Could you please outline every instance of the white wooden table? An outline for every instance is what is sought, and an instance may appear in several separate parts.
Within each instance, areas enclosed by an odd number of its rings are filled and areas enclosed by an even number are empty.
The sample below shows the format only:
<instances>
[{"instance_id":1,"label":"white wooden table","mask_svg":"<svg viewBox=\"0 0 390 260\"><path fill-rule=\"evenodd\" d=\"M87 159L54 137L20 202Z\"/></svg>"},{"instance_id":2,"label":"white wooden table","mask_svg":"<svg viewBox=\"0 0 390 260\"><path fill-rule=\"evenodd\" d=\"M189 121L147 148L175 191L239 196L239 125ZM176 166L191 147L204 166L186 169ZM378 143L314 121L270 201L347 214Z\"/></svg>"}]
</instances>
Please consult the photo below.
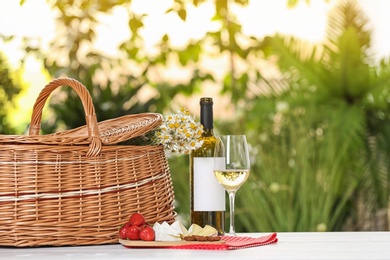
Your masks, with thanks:
<instances>
[{"instance_id":1,"label":"white wooden table","mask_svg":"<svg viewBox=\"0 0 390 260\"><path fill-rule=\"evenodd\" d=\"M279 242L275 244L251 248L235 250L219 251L197 250L157 249L128 249L119 244L112 245L90 246L66 247L13 248L0 247L0 259L15 259L38 260L53 259L58 260L69 259L73 260L84 259L107 259L111 260L120 259L200 259L204 260L211 259L224 259L222 260L237 259L241 260L250 259L297 259L301 260L308 259L312 260L317 259L338 259L359 260L390 259L390 232L328 232L324 233L278 233ZM249 233L240 235L258 237L264 235L264 233Z\"/></svg>"}]
</instances>

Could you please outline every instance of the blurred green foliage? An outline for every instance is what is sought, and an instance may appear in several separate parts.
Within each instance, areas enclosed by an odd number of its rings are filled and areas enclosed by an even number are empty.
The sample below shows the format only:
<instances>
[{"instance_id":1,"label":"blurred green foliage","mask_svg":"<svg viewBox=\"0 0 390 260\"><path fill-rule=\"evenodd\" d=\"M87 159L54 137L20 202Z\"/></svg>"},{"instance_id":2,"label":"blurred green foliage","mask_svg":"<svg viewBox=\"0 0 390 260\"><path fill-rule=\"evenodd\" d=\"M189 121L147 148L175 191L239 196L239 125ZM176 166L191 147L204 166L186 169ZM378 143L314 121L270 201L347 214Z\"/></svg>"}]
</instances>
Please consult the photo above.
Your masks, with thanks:
<instances>
[{"instance_id":1,"label":"blurred green foliage","mask_svg":"<svg viewBox=\"0 0 390 260\"><path fill-rule=\"evenodd\" d=\"M16 72L12 71L5 56L0 51L0 134L13 134L15 130L10 122L9 123L10 118L8 115L9 111L14 107L15 103L13 102L18 94L20 93L21 89L20 81L16 77Z\"/></svg>"},{"instance_id":2,"label":"blurred green foliage","mask_svg":"<svg viewBox=\"0 0 390 260\"><path fill-rule=\"evenodd\" d=\"M327 37L322 45L309 47L298 39L277 35L266 39L264 44L267 55L276 55L278 59L277 64L283 75L283 90L274 87L279 85L269 84L271 96L260 96L247 105L254 112L246 114L245 121L259 122L246 131L252 132L251 138L259 137L259 161L254 166L260 176L253 176L256 184L248 188L244 197L257 191L258 197L267 198L260 205L263 212L274 212L274 219L254 222L246 218L248 228L258 225L259 228L288 231L361 229L359 218L370 216L375 217L375 212L384 211L388 208L390 192L389 182L390 178L389 150L390 124L390 64L388 59L382 59L379 66L375 65L370 49L371 45L371 32L368 28L368 20L354 1L343 1L329 14L327 33ZM365 205L360 212L355 209L361 204ZM251 202L243 200L249 210ZM380 228L389 229L388 223Z\"/></svg>"},{"instance_id":3,"label":"blurred green foliage","mask_svg":"<svg viewBox=\"0 0 390 260\"><path fill-rule=\"evenodd\" d=\"M116 0L57 1L47 0L57 15L57 34L47 53L26 40L26 55L35 55L44 62L45 67L53 78L65 76L77 79L87 87L92 95L99 120L147 111L165 113L174 108L176 98L199 93L206 80L221 87L220 97L231 98L229 106L235 113L229 118L215 118L216 133L246 133L252 149L252 169L250 178L237 193L237 231L289 231L362 230L361 220L388 208L390 189L390 90L390 59L383 59L377 64L371 56L371 31L367 29L368 21L354 1L341 1L329 16L327 36L323 44L312 46L299 39L282 35L271 35L260 39L243 33L239 21L232 10L232 4L245 7L249 0L214 0L215 15L212 19L218 25L218 29L207 31L203 38L188 42L186 46L178 48L172 46L169 35L163 35L156 47L155 55L145 52L141 30L145 25L145 15L132 12L132 1ZM93 49L99 15L111 13L115 7L124 7L128 13L129 38L119 46L120 58L110 57ZM53 132L63 128L72 128L85 124L81 103L72 91L63 87L62 94L51 99L48 119L43 127L44 132ZM176 210L185 221L189 220L188 156L169 159L175 191ZM201 66L201 60L206 54L216 57L227 57L228 67L221 82ZM197 7L207 0L175 0L166 13L175 13L181 20L186 21L189 6ZM179 68L189 71L187 81L177 82L164 76L163 71L174 60ZM258 65L262 62L279 72L279 76L270 76ZM300 1L287 1L288 6L293 7ZM389 229L388 224L380 229Z\"/></svg>"},{"instance_id":4,"label":"blurred green foliage","mask_svg":"<svg viewBox=\"0 0 390 260\"><path fill-rule=\"evenodd\" d=\"M252 70L234 79L227 74L223 91L235 97L237 115L233 119L217 122L217 129L223 133L246 133L252 146L253 163L251 176L247 184L241 187L237 195L237 229L244 231L318 231L377 229L389 230L386 215L380 220L376 219L378 213L387 211L390 193L389 137L390 115L389 111L390 89L389 59L383 59L376 65L371 53L371 32L364 14L353 1L344 1L337 6L329 16L326 41L321 45L312 46L297 38L278 35L257 39L246 56L235 55L236 59L262 54L265 59L276 60L276 66L281 72L281 78L267 78L258 71L254 74ZM362 220L368 217L386 224L379 226L369 226ZM179 161L176 167L180 168L183 162ZM237 88L236 93L229 85Z\"/></svg>"}]
</instances>

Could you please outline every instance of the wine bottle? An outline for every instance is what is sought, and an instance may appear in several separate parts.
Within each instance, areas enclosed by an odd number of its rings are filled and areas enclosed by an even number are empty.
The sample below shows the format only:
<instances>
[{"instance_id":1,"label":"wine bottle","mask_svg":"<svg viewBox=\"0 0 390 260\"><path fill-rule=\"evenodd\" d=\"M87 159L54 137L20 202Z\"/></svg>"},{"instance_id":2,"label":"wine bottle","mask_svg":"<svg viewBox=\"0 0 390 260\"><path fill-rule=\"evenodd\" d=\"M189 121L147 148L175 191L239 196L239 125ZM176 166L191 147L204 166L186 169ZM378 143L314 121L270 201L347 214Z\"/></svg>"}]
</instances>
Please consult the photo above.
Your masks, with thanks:
<instances>
[{"instance_id":1,"label":"wine bottle","mask_svg":"<svg viewBox=\"0 0 390 260\"><path fill-rule=\"evenodd\" d=\"M199 148L191 152L190 157L190 187L191 223L200 225L202 228L206 225L210 225L217 229L220 235L224 235L225 209L225 190L217 181L213 173L214 167L214 158L213 158L216 139L213 132L213 102L212 98L207 97L200 100L200 123L203 125L204 131L202 135L203 145Z\"/></svg>"}]
</instances>

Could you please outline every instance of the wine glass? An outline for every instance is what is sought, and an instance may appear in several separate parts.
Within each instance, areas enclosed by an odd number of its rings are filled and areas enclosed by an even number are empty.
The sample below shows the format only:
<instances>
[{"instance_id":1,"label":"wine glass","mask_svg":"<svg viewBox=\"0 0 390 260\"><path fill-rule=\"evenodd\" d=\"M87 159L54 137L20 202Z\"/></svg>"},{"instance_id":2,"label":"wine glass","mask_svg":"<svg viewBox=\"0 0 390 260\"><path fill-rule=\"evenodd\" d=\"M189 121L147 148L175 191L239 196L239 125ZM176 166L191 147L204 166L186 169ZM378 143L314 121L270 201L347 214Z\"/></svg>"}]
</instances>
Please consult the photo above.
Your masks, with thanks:
<instances>
[{"instance_id":1,"label":"wine glass","mask_svg":"<svg viewBox=\"0 0 390 260\"><path fill-rule=\"evenodd\" d=\"M235 236L234 215L234 201L236 192L247 179L250 172L250 164L248 147L245 135L220 135L217 139L214 154L214 174L218 182L222 185L229 195L230 215L230 226L228 235Z\"/></svg>"}]
</instances>

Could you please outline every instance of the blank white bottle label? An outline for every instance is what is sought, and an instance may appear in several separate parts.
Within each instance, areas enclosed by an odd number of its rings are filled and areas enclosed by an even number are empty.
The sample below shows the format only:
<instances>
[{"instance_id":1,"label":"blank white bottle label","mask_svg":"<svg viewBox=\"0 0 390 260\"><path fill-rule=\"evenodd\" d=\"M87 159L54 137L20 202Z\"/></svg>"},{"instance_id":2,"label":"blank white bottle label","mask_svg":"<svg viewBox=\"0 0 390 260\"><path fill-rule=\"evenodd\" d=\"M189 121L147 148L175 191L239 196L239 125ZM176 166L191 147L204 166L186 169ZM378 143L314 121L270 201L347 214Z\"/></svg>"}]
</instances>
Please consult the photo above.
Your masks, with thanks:
<instances>
[{"instance_id":1,"label":"blank white bottle label","mask_svg":"<svg viewBox=\"0 0 390 260\"><path fill-rule=\"evenodd\" d=\"M194 211L225 211L225 191L223 187L218 183L215 177L213 172L214 168L214 158L210 157L194 157L194 174L193 178L194 186L193 190L194 194Z\"/></svg>"}]
</instances>

